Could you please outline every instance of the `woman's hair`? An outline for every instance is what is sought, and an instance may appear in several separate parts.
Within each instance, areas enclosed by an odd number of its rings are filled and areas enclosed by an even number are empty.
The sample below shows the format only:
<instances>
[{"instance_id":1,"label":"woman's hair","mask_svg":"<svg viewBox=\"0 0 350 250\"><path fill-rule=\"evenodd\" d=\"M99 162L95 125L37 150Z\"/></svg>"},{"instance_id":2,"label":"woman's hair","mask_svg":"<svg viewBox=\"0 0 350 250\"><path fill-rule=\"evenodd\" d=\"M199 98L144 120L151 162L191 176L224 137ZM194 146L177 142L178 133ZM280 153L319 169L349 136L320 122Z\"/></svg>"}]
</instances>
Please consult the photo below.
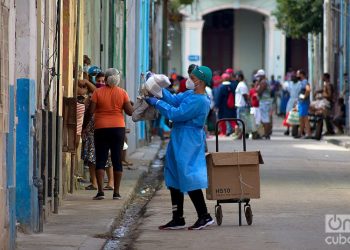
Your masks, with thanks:
<instances>
[{"instance_id":1,"label":"woman's hair","mask_svg":"<svg viewBox=\"0 0 350 250\"><path fill-rule=\"evenodd\" d=\"M187 73L190 75L191 74L193 70L197 65L193 64L189 65Z\"/></svg>"},{"instance_id":2,"label":"woman's hair","mask_svg":"<svg viewBox=\"0 0 350 250\"><path fill-rule=\"evenodd\" d=\"M105 75L105 80L107 85L112 86L119 86L120 82L120 73L117 69L113 68L110 68L106 70Z\"/></svg>"},{"instance_id":3,"label":"woman's hair","mask_svg":"<svg viewBox=\"0 0 350 250\"><path fill-rule=\"evenodd\" d=\"M306 72L304 70L300 69L299 72L299 74L304 75L302 76L306 77Z\"/></svg>"},{"instance_id":4,"label":"woman's hair","mask_svg":"<svg viewBox=\"0 0 350 250\"><path fill-rule=\"evenodd\" d=\"M243 73L237 73L236 75L238 79L244 80L244 77Z\"/></svg>"},{"instance_id":5,"label":"woman's hair","mask_svg":"<svg viewBox=\"0 0 350 250\"><path fill-rule=\"evenodd\" d=\"M96 79L101 77L105 77L105 74L102 72L101 72L96 75Z\"/></svg>"}]
</instances>

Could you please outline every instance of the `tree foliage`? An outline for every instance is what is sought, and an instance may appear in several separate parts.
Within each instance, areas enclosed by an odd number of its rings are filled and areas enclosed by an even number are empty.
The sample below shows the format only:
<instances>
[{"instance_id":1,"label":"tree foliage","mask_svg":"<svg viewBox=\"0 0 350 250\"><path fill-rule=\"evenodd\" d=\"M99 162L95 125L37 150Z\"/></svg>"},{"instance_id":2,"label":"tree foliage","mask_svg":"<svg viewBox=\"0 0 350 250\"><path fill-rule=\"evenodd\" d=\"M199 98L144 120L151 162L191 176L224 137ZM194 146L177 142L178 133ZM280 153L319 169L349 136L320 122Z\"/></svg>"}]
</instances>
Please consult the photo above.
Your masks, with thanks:
<instances>
[{"instance_id":1,"label":"tree foliage","mask_svg":"<svg viewBox=\"0 0 350 250\"><path fill-rule=\"evenodd\" d=\"M177 12L179 9L181 5L189 5L193 3L193 0L170 0L170 11L173 12Z\"/></svg>"},{"instance_id":2,"label":"tree foliage","mask_svg":"<svg viewBox=\"0 0 350 250\"><path fill-rule=\"evenodd\" d=\"M277 0L277 8L272 14L276 17L277 21L277 27L285 32L288 37L297 38L306 38L308 33L312 33L317 34L323 31L323 0Z\"/></svg>"}]
</instances>

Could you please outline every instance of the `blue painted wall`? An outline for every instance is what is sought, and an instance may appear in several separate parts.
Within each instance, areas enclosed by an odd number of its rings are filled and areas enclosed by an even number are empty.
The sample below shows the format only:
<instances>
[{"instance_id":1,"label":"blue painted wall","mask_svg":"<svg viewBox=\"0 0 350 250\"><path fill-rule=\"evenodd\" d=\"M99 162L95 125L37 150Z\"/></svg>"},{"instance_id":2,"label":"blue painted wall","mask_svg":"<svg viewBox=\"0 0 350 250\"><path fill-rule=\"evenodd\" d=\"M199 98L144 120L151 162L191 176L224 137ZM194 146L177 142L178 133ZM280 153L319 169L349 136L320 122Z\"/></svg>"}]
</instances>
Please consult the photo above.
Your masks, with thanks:
<instances>
[{"instance_id":1,"label":"blue painted wall","mask_svg":"<svg viewBox=\"0 0 350 250\"><path fill-rule=\"evenodd\" d=\"M38 225L38 199L37 190L33 184L33 138L32 134L33 126L33 121L32 117L35 113L36 101L35 83L33 79L22 78L17 80L17 86L16 97L17 95L16 109L18 120L16 140L16 217L18 221L25 230L32 231L37 231Z\"/></svg>"},{"instance_id":2,"label":"blue painted wall","mask_svg":"<svg viewBox=\"0 0 350 250\"><path fill-rule=\"evenodd\" d=\"M7 183L7 200L9 208L9 249L15 249L16 225L16 186L15 177L16 179L15 170L15 160L14 156L15 150L15 103L14 86L10 84L9 91L9 132L6 138L6 150L7 148L6 157L6 161Z\"/></svg>"},{"instance_id":3,"label":"blue painted wall","mask_svg":"<svg viewBox=\"0 0 350 250\"><path fill-rule=\"evenodd\" d=\"M148 0L142 0L140 1L139 2L139 28L138 45L138 49L139 57L138 55L139 63L139 72L145 73L145 72L149 70L149 57L150 53L149 42L149 25L150 5L150 1ZM138 139L140 140L144 140L145 138L145 129L146 129L144 120L140 122L138 122Z\"/></svg>"}]
</instances>

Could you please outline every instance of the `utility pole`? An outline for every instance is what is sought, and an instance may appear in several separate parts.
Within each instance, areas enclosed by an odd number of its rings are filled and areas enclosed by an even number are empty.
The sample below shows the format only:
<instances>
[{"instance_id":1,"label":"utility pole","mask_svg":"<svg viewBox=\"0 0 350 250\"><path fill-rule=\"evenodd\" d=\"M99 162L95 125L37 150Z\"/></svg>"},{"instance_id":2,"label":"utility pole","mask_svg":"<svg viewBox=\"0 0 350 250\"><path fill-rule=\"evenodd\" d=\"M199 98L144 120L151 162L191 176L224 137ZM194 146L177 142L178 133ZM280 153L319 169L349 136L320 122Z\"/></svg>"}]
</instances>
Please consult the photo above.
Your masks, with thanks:
<instances>
[{"instance_id":1,"label":"utility pole","mask_svg":"<svg viewBox=\"0 0 350 250\"><path fill-rule=\"evenodd\" d=\"M344 70L344 40L343 36L344 28L344 0L340 0L340 13L339 32L339 93L342 93L343 88L343 84L344 76L343 78Z\"/></svg>"},{"instance_id":2,"label":"utility pole","mask_svg":"<svg viewBox=\"0 0 350 250\"><path fill-rule=\"evenodd\" d=\"M76 38L75 43L76 41L75 48L75 67L74 72L75 70L75 77L74 79L73 90L74 99L76 102L77 98L77 89L79 78L79 48L80 38L80 11L81 7L80 0L77 0L76 19L76 27L75 32ZM73 193L74 191L74 173L76 165L76 156L77 158L76 152L76 148L75 149L71 154L71 159L70 180L70 186L69 193ZM78 106L74 105L74 113L77 114L77 107ZM75 148L76 146L76 136L73 141L74 141Z\"/></svg>"},{"instance_id":3,"label":"utility pole","mask_svg":"<svg viewBox=\"0 0 350 250\"><path fill-rule=\"evenodd\" d=\"M323 27L323 38L324 50L323 57L324 55L323 65L324 71L330 73L329 56L330 50L330 46L329 42L330 38L329 33L330 35L330 26L331 28L330 21L330 0L325 0L324 3L324 7L323 12L324 10L324 15L323 22L324 20Z\"/></svg>"},{"instance_id":4,"label":"utility pole","mask_svg":"<svg viewBox=\"0 0 350 250\"><path fill-rule=\"evenodd\" d=\"M346 25L346 68L345 72L347 73L347 79L344 79L345 84L344 88L345 90L345 94L344 98L347 108L346 123L346 127L349 135L350 129L350 98L349 94L350 86L350 0L348 0L347 2L347 6Z\"/></svg>"}]
</instances>

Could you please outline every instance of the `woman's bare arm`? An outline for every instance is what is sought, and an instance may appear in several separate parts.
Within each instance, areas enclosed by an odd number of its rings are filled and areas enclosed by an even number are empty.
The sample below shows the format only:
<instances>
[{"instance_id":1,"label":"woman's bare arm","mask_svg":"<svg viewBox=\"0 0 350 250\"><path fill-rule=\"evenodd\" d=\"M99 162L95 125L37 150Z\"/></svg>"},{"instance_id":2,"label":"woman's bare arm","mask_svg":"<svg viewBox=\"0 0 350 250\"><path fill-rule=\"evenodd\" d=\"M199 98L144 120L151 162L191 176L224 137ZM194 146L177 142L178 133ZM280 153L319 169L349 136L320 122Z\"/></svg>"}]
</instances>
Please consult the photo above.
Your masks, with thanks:
<instances>
[{"instance_id":1,"label":"woman's bare arm","mask_svg":"<svg viewBox=\"0 0 350 250\"><path fill-rule=\"evenodd\" d=\"M124 110L127 115L131 116L134 110L134 109L130 101L128 102L126 102L123 107Z\"/></svg>"},{"instance_id":2,"label":"woman's bare arm","mask_svg":"<svg viewBox=\"0 0 350 250\"><path fill-rule=\"evenodd\" d=\"M96 108L96 103L92 101L90 103L90 113L93 114L95 112Z\"/></svg>"}]
</instances>

